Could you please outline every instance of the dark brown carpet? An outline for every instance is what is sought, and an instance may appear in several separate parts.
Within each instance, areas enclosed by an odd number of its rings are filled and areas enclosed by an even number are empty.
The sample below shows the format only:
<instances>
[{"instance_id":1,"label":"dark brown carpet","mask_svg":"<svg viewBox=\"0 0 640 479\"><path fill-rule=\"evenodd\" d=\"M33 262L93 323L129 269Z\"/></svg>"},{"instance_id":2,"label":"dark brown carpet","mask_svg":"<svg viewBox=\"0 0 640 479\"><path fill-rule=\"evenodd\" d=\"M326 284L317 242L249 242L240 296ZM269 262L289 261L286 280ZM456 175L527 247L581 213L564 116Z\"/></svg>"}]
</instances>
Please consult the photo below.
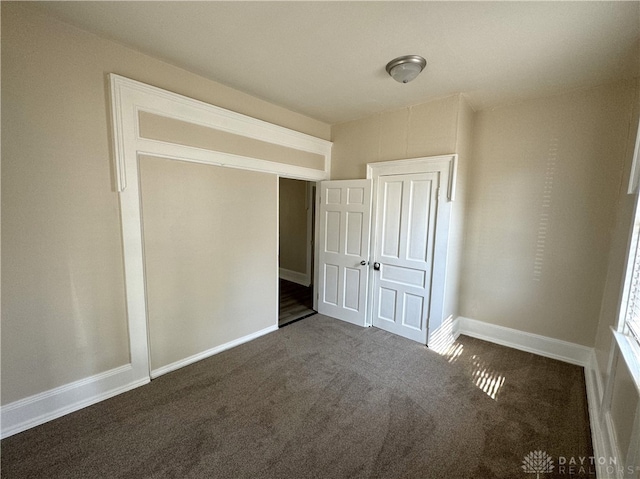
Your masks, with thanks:
<instances>
[{"instance_id":1,"label":"dark brown carpet","mask_svg":"<svg viewBox=\"0 0 640 479\"><path fill-rule=\"evenodd\" d=\"M542 450L554 457L592 456L582 368L464 337L445 355L440 355L418 344L373 328L363 329L318 314L253 341L154 380L150 384L2 441L2 478L340 478L533 478L521 468L524 456L534 450ZM568 477L564 474L540 474L540 478Z\"/></svg>"}]
</instances>

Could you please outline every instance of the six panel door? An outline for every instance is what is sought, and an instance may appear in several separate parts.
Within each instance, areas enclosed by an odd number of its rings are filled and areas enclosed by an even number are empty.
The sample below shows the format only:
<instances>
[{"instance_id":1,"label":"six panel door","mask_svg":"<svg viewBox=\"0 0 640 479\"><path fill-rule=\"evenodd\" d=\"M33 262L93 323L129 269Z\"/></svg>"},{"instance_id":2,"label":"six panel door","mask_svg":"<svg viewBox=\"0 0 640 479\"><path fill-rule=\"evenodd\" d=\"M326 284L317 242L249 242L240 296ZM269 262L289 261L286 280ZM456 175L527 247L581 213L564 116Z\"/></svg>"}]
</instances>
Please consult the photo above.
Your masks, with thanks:
<instances>
[{"instance_id":1,"label":"six panel door","mask_svg":"<svg viewBox=\"0 0 640 479\"><path fill-rule=\"evenodd\" d=\"M439 182L439 172L402 175L380 176L377 189L376 229L375 266L373 285L372 325L410 339L426 344L427 340L434 251Z\"/></svg>"},{"instance_id":2,"label":"six panel door","mask_svg":"<svg viewBox=\"0 0 640 479\"><path fill-rule=\"evenodd\" d=\"M368 284L368 265L370 244L371 202L372 180L344 180L340 181L324 181L320 185L318 264L318 312L365 327Z\"/></svg>"}]
</instances>

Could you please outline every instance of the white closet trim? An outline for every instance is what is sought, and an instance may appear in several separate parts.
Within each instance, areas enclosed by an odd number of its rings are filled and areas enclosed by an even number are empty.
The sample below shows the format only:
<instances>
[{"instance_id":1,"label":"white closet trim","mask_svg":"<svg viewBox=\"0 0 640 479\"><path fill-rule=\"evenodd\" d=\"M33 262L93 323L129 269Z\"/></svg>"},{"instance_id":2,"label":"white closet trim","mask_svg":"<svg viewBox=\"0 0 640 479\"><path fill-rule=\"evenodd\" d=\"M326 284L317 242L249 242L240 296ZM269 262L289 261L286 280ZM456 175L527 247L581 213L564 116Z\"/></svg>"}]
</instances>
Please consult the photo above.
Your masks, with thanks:
<instances>
[{"instance_id":1,"label":"white closet trim","mask_svg":"<svg viewBox=\"0 0 640 479\"><path fill-rule=\"evenodd\" d=\"M142 229L140 202L138 160L139 155L148 155L171 159L265 172L314 181L328 179L330 174L331 142L317 138L173 93L110 73L111 100L117 189L120 193L122 231L123 237L127 306L132 370L136 379L150 378L149 357ZM144 111L274 144L324 156L324 170L296 166L160 141L141 138L139 132L139 111Z\"/></svg>"}]
</instances>

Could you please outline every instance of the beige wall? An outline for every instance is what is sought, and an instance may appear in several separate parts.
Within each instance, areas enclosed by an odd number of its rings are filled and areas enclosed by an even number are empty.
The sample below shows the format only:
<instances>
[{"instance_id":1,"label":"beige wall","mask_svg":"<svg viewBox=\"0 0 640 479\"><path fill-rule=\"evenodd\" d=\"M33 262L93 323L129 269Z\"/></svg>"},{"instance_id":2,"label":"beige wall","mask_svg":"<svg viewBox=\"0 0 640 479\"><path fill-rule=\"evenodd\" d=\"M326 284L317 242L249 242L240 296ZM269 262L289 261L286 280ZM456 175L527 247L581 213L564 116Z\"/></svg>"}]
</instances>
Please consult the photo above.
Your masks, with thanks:
<instances>
[{"instance_id":1,"label":"beige wall","mask_svg":"<svg viewBox=\"0 0 640 479\"><path fill-rule=\"evenodd\" d=\"M2 317L2 404L8 403L128 363L128 354L118 196L113 190L108 122L106 75L111 72L322 138L329 139L329 126L210 81L137 52L40 15L33 5L2 2ZM240 281L229 280L231 301L242 302L253 291Z\"/></svg>"},{"instance_id":2,"label":"beige wall","mask_svg":"<svg viewBox=\"0 0 640 479\"><path fill-rule=\"evenodd\" d=\"M279 186L279 234L280 242L279 246L280 256L279 260L280 268L301 273L307 273L307 189L305 181L281 178Z\"/></svg>"},{"instance_id":3,"label":"beige wall","mask_svg":"<svg viewBox=\"0 0 640 479\"><path fill-rule=\"evenodd\" d=\"M442 99L398 110L382 113L369 117L332 126L332 180L366 178L366 163L373 162L448 154L455 153L457 135L460 95L454 95Z\"/></svg>"},{"instance_id":4,"label":"beige wall","mask_svg":"<svg viewBox=\"0 0 640 479\"><path fill-rule=\"evenodd\" d=\"M470 174L466 239L461 296L461 315L486 322L588 346L594 345L615 216L615 207L621 182L634 88L633 83L621 83L532 101L477 113L474 136L473 160Z\"/></svg>"},{"instance_id":5,"label":"beige wall","mask_svg":"<svg viewBox=\"0 0 640 479\"><path fill-rule=\"evenodd\" d=\"M277 261L276 235L277 231L277 175L153 158L142 158L140 162L140 177L143 218L148 317L152 369L157 369L275 324L277 307L277 286L275 276Z\"/></svg>"}]
</instances>

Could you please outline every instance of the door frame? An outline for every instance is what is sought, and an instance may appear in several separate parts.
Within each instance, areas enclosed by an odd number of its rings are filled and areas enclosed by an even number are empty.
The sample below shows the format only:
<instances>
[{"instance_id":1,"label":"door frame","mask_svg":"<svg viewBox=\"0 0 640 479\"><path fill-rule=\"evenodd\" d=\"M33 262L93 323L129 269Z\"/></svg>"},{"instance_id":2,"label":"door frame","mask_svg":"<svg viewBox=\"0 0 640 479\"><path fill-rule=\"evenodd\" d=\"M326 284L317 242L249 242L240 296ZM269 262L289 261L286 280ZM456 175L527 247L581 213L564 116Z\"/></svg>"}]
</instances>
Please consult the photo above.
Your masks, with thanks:
<instances>
[{"instance_id":1,"label":"door frame","mask_svg":"<svg viewBox=\"0 0 640 479\"><path fill-rule=\"evenodd\" d=\"M446 274L448 255L448 232L450 224L451 204L455 199L458 155L454 154L370 163L366 167L366 177L373 180L372 200L371 239L370 249L372 257L369 262L373 263L379 259L372 256L376 253L379 240L377 236L377 214L379 178L385 176L439 172L442 176L442 182L439 187L438 199L443 201L438 201L437 222L442 221L440 231L444 228L446 235L438 235L438 229L436 223L436 250L433 263L433 274L439 273L444 278ZM443 310L445 302L445 280L440 284L431 283L431 302L429 308L429 324L427 324L427 344L431 336L431 332L437 329L445 319ZM368 296L370 302L375 300L374 295L374 269L370 268L369 287ZM367 312L366 325L371 327L373 323L372 313L374 308L369 307ZM446 195L442 195L443 185L446 189ZM443 317L434 317L434 313L438 315Z\"/></svg>"},{"instance_id":2,"label":"door frame","mask_svg":"<svg viewBox=\"0 0 640 479\"><path fill-rule=\"evenodd\" d=\"M306 222L307 241L306 246L306 274L311 287L315 288L314 276L314 251L316 242L315 237L315 202L316 186L314 182L306 181L306 209L307 213Z\"/></svg>"}]
</instances>

